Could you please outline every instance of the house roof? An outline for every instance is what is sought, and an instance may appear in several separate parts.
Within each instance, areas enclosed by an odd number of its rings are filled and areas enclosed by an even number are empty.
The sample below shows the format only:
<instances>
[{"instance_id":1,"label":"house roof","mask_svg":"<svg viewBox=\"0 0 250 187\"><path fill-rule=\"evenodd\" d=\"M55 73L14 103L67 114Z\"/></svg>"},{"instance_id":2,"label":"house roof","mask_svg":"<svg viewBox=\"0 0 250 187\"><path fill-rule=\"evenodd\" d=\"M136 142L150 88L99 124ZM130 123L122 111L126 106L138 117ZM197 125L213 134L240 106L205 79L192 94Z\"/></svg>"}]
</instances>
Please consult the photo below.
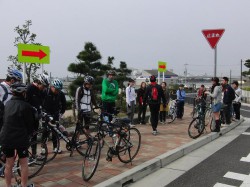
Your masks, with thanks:
<instances>
[{"instance_id":1,"label":"house roof","mask_svg":"<svg viewBox=\"0 0 250 187\"><path fill-rule=\"evenodd\" d=\"M166 71L164 74L165 77L178 77L178 75L174 73L167 70ZM152 69L154 70L143 70L146 72L151 75L155 75L157 78L158 74L158 70L156 69Z\"/></svg>"}]
</instances>

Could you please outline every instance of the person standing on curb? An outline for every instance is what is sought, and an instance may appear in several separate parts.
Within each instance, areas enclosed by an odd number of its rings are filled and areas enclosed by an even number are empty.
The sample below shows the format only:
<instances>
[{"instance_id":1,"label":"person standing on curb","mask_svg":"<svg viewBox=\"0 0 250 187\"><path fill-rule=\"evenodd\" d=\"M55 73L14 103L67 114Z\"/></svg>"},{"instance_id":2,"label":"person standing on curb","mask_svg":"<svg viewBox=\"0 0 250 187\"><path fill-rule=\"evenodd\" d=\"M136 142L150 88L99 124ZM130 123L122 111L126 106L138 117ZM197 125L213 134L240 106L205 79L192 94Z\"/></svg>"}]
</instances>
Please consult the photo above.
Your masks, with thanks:
<instances>
[{"instance_id":1,"label":"person standing on curb","mask_svg":"<svg viewBox=\"0 0 250 187\"><path fill-rule=\"evenodd\" d=\"M131 79L129 79L129 84L127 88L126 89L126 99L127 113L128 117L130 120L131 121L130 124L131 127L134 126L133 121L135 109L136 103L136 95L134 86L135 84L135 80Z\"/></svg>"},{"instance_id":2,"label":"person standing on curb","mask_svg":"<svg viewBox=\"0 0 250 187\"><path fill-rule=\"evenodd\" d=\"M226 125L229 125L231 123L232 113L232 103L235 98L235 91L233 89L228 83L229 80L228 77L223 77L222 82L221 82L224 95L223 96L224 112Z\"/></svg>"},{"instance_id":3,"label":"person standing on curb","mask_svg":"<svg viewBox=\"0 0 250 187\"><path fill-rule=\"evenodd\" d=\"M213 77L212 80L212 85L211 92L207 91L204 93L206 94L212 98L212 109L215 120L215 130L214 128L213 132L220 132L221 123L220 118L220 110L222 106L222 88L219 82L219 78L217 77Z\"/></svg>"},{"instance_id":4,"label":"person standing on curb","mask_svg":"<svg viewBox=\"0 0 250 187\"><path fill-rule=\"evenodd\" d=\"M141 124L146 124L145 119L146 112L147 108L147 103L144 103L143 100L146 90L146 83L144 82L142 82L140 87L137 92L137 96L138 110L138 123Z\"/></svg>"},{"instance_id":5,"label":"person standing on curb","mask_svg":"<svg viewBox=\"0 0 250 187\"><path fill-rule=\"evenodd\" d=\"M166 99L161 86L156 83L156 78L153 74L151 77L150 75L150 84L146 89L146 91L143 102L149 104L150 112L150 121L153 129L152 134L155 135L158 133L157 129L159 114L159 112L161 100L163 101L163 107L166 108Z\"/></svg>"},{"instance_id":6,"label":"person standing on curb","mask_svg":"<svg viewBox=\"0 0 250 187\"><path fill-rule=\"evenodd\" d=\"M240 111L241 105L242 91L238 86L238 84L239 86L238 81L234 81L232 84L232 86L235 91L235 95L236 97L233 102L233 107L235 115L235 121L241 120L240 119Z\"/></svg>"},{"instance_id":7,"label":"person standing on curb","mask_svg":"<svg viewBox=\"0 0 250 187\"><path fill-rule=\"evenodd\" d=\"M166 115L168 111L168 107L164 107L163 101L161 99L160 112L160 121L161 123L165 123L166 119ZM163 92L166 98L166 105L168 105L170 97L169 92L167 88L167 84L166 82L162 82L161 85L161 86L163 90Z\"/></svg>"},{"instance_id":8,"label":"person standing on curb","mask_svg":"<svg viewBox=\"0 0 250 187\"><path fill-rule=\"evenodd\" d=\"M110 114L114 114L115 102L117 98L118 92L118 83L114 78L116 74L114 70L108 70L107 73L107 78L103 79L102 84L102 96L101 96L103 108L104 112L106 112ZM108 116L108 120L111 122L112 120L112 115Z\"/></svg>"},{"instance_id":9,"label":"person standing on curb","mask_svg":"<svg viewBox=\"0 0 250 187\"><path fill-rule=\"evenodd\" d=\"M5 181L7 187L11 186L11 182L12 176L13 171L12 171L15 161L15 154L17 153L21 170L21 186L26 187L28 180L28 157L29 155L28 151L29 143L29 139L34 129L34 115L33 110L31 105L25 101L25 96L27 88L25 84L17 82L11 85L10 89L13 95L13 97L7 102L5 106L4 117L4 121L2 129L0 136L0 143L2 147L2 150L6 157L5 174ZM28 186L34 186L32 184Z\"/></svg>"},{"instance_id":10,"label":"person standing on curb","mask_svg":"<svg viewBox=\"0 0 250 187\"><path fill-rule=\"evenodd\" d=\"M184 105L185 101L186 93L184 89L184 85L182 83L179 87L179 88L176 93L177 97L177 117L178 119L182 119L182 118L184 114Z\"/></svg>"}]
</instances>

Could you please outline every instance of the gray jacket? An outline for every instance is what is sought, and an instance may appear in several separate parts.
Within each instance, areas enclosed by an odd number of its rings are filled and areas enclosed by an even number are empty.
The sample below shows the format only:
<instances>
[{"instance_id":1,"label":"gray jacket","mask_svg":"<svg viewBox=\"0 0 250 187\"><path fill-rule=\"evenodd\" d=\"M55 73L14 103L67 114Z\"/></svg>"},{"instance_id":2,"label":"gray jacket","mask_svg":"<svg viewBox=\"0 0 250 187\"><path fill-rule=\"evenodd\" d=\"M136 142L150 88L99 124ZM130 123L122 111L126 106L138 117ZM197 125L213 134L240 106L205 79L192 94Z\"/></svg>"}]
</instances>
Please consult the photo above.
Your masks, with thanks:
<instances>
[{"instance_id":1,"label":"gray jacket","mask_svg":"<svg viewBox=\"0 0 250 187\"><path fill-rule=\"evenodd\" d=\"M219 84L219 86L215 86L213 93L208 92L208 95L213 98L213 104L218 104L216 103L222 102L222 88Z\"/></svg>"}]
</instances>

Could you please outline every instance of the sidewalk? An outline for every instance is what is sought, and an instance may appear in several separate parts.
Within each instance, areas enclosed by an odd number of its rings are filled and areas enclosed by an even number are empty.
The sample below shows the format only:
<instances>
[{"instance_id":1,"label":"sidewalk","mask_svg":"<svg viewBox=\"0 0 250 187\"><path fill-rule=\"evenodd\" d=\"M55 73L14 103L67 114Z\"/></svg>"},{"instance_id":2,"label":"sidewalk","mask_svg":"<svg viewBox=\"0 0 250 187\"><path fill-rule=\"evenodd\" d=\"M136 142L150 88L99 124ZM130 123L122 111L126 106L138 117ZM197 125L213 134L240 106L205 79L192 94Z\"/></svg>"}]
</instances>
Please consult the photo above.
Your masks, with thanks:
<instances>
[{"instance_id":1,"label":"sidewalk","mask_svg":"<svg viewBox=\"0 0 250 187\"><path fill-rule=\"evenodd\" d=\"M136 127L140 130L142 138L141 144L141 148L138 154L134 160L133 165L129 164L124 164L119 161L118 158L114 158L112 162L107 162L106 159L107 147L105 146L102 150L100 161L96 172L92 179L88 182L83 181L81 171L82 157L78 155L78 153L74 151L73 157L69 157L69 153L65 147L65 143L61 140L61 148L64 150L62 154L58 155L54 160L45 166L39 175L31 180L35 185L37 187L64 187L93 186L103 182L111 178L129 170L165 153L168 154L172 150L179 147L183 146L188 143L191 144L203 139L202 136L206 136L209 132L209 129L197 140L190 139L187 132L188 125L192 119L190 115L191 111L190 107L186 106L184 116L182 120L177 120L171 124L164 124L166 125L159 124L158 129L160 133L159 135L155 136L151 134L152 130L151 125L137 125ZM3 186L3 179L0 179L0 186Z\"/></svg>"}]
</instances>

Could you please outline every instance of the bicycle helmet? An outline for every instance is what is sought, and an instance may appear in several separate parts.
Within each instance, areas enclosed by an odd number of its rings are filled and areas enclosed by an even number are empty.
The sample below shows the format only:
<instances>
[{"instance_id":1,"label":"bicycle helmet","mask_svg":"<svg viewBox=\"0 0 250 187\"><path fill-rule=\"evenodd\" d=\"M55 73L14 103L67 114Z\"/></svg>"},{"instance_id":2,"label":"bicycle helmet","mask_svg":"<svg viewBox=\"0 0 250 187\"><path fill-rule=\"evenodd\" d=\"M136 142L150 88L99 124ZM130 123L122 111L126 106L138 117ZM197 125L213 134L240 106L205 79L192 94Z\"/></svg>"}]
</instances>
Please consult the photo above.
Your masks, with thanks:
<instances>
[{"instance_id":1,"label":"bicycle helmet","mask_svg":"<svg viewBox=\"0 0 250 187\"><path fill-rule=\"evenodd\" d=\"M95 80L92 76L88 76L88 75L84 77L84 84L93 84Z\"/></svg>"},{"instance_id":2,"label":"bicycle helmet","mask_svg":"<svg viewBox=\"0 0 250 187\"><path fill-rule=\"evenodd\" d=\"M42 75L39 75L38 79L40 82L42 84L47 87L48 85L49 87L49 76L45 74L40 74Z\"/></svg>"},{"instance_id":3,"label":"bicycle helmet","mask_svg":"<svg viewBox=\"0 0 250 187\"><path fill-rule=\"evenodd\" d=\"M27 90L27 86L23 83L17 82L13 84L10 86L10 88L11 92L20 93L26 92Z\"/></svg>"},{"instance_id":4,"label":"bicycle helmet","mask_svg":"<svg viewBox=\"0 0 250 187\"><path fill-rule=\"evenodd\" d=\"M113 70L108 70L107 73L107 75L116 75L116 72Z\"/></svg>"},{"instance_id":5,"label":"bicycle helmet","mask_svg":"<svg viewBox=\"0 0 250 187\"><path fill-rule=\"evenodd\" d=\"M20 71L16 69L10 68L8 68L7 72L7 76L13 78L18 79L16 80L21 81L22 79L22 75Z\"/></svg>"},{"instance_id":6,"label":"bicycle helmet","mask_svg":"<svg viewBox=\"0 0 250 187\"><path fill-rule=\"evenodd\" d=\"M63 85L62 81L58 79L54 79L51 84L51 85L57 89L58 90L62 90L63 86Z\"/></svg>"},{"instance_id":7,"label":"bicycle helmet","mask_svg":"<svg viewBox=\"0 0 250 187\"><path fill-rule=\"evenodd\" d=\"M156 82L156 78L153 74L151 77L150 75L150 82Z\"/></svg>"}]
</instances>

